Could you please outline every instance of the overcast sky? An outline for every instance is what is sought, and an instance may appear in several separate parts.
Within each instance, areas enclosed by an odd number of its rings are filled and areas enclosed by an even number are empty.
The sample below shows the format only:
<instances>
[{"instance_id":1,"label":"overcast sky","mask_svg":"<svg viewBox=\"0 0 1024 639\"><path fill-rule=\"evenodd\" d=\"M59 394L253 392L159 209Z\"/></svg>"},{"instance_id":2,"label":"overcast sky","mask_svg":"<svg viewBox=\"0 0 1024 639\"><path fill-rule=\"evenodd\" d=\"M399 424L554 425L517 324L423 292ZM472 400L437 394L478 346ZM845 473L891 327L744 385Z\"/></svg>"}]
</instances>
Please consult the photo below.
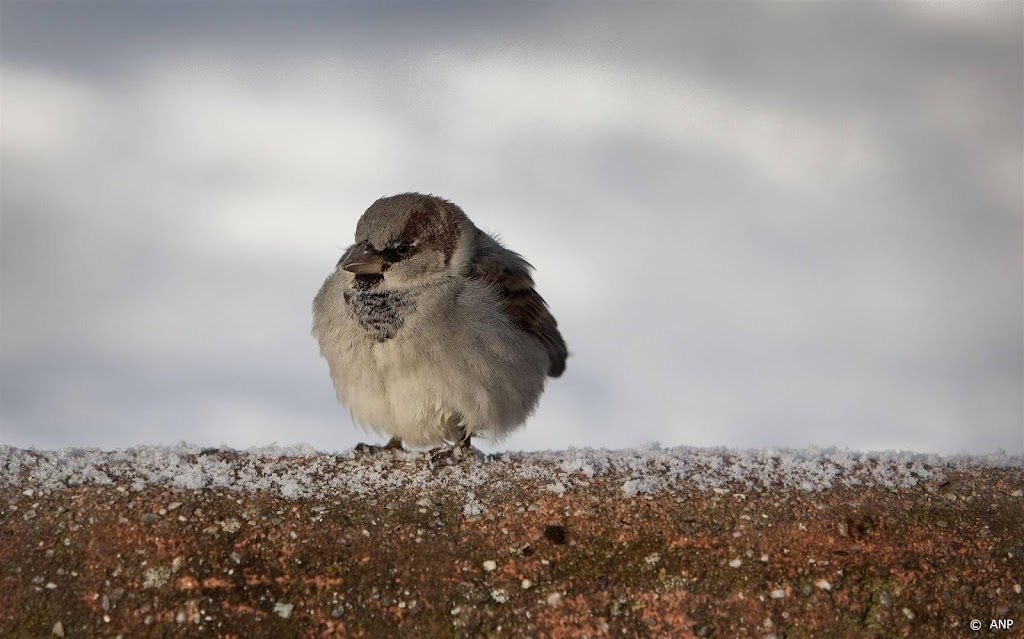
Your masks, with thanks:
<instances>
[{"instance_id":1,"label":"overcast sky","mask_svg":"<svg viewBox=\"0 0 1024 639\"><path fill-rule=\"evenodd\" d=\"M2 1L2 267L0 357L2 443L47 448L186 442L237 447L306 442L329 452L379 438L352 427L310 333L312 297L349 243L359 215L379 196L416 190L444 195L530 260L572 353L565 376L551 382L534 417L509 439L484 450L661 445L907 449L925 452L1024 453L1024 127L1022 3L858 4L411 4L103 2L46 3Z\"/></svg>"}]
</instances>

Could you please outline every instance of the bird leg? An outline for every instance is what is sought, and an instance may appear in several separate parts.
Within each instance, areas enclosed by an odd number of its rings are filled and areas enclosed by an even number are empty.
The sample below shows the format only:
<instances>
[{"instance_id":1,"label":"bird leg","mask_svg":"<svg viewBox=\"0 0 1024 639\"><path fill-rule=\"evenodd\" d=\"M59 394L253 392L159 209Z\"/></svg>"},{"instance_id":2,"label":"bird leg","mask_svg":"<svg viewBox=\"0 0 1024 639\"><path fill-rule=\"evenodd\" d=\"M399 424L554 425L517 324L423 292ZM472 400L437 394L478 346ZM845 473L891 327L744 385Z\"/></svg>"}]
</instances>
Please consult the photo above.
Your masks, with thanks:
<instances>
[{"instance_id":1,"label":"bird leg","mask_svg":"<svg viewBox=\"0 0 1024 639\"><path fill-rule=\"evenodd\" d=\"M439 447L431 450L430 455L432 464L439 465L450 465L471 457L480 456L478 452L473 449L471 442L472 436L463 425L461 429L461 436L452 445Z\"/></svg>"},{"instance_id":2,"label":"bird leg","mask_svg":"<svg viewBox=\"0 0 1024 639\"><path fill-rule=\"evenodd\" d=\"M403 448L401 439L393 435L388 442L382 446L360 443L356 445L354 449L356 453L369 454L373 454L395 450L402 450Z\"/></svg>"}]
</instances>

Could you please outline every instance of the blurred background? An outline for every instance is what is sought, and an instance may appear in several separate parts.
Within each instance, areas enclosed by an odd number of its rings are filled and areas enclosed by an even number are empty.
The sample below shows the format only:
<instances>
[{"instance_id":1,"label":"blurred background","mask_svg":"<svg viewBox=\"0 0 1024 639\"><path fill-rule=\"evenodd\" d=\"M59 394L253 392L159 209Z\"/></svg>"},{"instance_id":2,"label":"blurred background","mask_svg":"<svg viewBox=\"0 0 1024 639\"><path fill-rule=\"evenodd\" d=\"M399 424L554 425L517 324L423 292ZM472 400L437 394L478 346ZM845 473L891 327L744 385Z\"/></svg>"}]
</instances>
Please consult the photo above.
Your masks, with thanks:
<instances>
[{"instance_id":1,"label":"blurred background","mask_svg":"<svg viewBox=\"0 0 1024 639\"><path fill-rule=\"evenodd\" d=\"M596 4L32 2L2 1L2 317L0 321L1 442L46 448L187 442L237 447L305 442L329 452L384 439L356 429L336 398L310 329L312 297L350 242L358 216L379 196L418 190L447 197L535 264L537 285L558 319L572 353L565 376L551 382L536 414L521 431L483 450L662 445L908 449L925 452L1024 453L1024 177L1022 3L813 3Z\"/></svg>"}]
</instances>

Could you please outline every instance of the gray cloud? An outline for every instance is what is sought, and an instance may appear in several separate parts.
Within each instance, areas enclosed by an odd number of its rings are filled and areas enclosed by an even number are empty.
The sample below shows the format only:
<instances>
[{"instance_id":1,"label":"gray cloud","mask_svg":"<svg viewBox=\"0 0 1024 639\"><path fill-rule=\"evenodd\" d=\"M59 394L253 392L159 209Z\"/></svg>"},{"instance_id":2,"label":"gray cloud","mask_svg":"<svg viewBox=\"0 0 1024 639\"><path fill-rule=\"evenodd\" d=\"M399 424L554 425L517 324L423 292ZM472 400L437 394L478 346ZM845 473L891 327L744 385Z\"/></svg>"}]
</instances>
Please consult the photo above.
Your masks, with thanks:
<instances>
[{"instance_id":1,"label":"gray cloud","mask_svg":"<svg viewBox=\"0 0 1024 639\"><path fill-rule=\"evenodd\" d=\"M338 405L308 330L310 297L347 244L359 212L381 194L414 189L447 195L531 260L574 353L566 376L552 383L536 417L502 447L628 446L643 443L752 446L813 445L952 451L1024 450L1021 8L1011 5L901 8L768 5L512 8L470 5L396 7L53 4L5 3L3 34L3 319L0 348L4 440L20 445L120 445L178 439L235 446L302 441L333 450L364 439Z\"/></svg>"}]
</instances>

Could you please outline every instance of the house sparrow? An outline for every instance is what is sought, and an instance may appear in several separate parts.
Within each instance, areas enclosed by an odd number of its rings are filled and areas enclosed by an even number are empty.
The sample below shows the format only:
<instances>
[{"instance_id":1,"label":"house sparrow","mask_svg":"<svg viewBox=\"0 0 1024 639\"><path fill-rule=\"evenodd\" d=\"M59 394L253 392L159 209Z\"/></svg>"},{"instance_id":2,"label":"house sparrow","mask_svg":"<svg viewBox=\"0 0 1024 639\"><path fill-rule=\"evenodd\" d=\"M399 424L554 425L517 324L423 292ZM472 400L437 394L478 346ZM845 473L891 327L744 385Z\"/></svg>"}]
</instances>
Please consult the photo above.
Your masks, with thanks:
<instances>
[{"instance_id":1,"label":"house sparrow","mask_svg":"<svg viewBox=\"0 0 1024 639\"><path fill-rule=\"evenodd\" d=\"M339 400L350 410L357 424L392 437L386 448L421 447L452 443L468 447L471 436L480 435L500 439L522 424L536 407L547 377L559 377L563 373L568 349L542 296L534 290L530 263L476 227L456 204L431 195L408 193L379 199L370 206L357 223L354 245L348 248L313 300L313 333L329 366Z\"/></svg>"}]
</instances>

